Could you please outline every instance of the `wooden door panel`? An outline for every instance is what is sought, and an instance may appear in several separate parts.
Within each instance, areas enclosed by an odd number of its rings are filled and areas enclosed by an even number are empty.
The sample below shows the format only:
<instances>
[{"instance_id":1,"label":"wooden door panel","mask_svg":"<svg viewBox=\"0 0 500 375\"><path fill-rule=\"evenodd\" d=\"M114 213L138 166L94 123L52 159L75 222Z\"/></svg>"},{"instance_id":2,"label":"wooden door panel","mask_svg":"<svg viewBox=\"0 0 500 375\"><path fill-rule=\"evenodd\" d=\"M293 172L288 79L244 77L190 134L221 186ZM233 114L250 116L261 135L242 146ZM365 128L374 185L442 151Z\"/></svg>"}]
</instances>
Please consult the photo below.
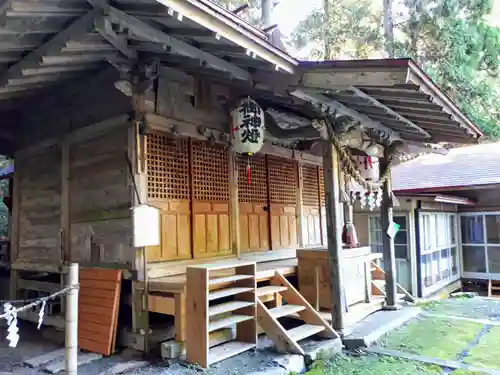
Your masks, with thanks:
<instances>
[{"instance_id":1,"label":"wooden door panel","mask_svg":"<svg viewBox=\"0 0 500 375\"><path fill-rule=\"evenodd\" d=\"M189 201L179 201L153 202L149 203L160 209L160 225L161 235L160 240L161 242L159 246L152 246L147 248L148 254L148 261L153 262L188 259L191 258L191 245L190 222L191 218Z\"/></svg>"},{"instance_id":2,"label":"wooden door panel","mask_svg":"<svg viewBox=\"0 0 500 375\"><path fill-rule=\"evenodd\" d=\"M240 203L240 246L242 252L250 252L270 250L269 243L269 216L264 204L259 204L244 202Z\"/></svg>"},{"instance_id":3,"label":"wooden door panel","mask_svg":"<svg viewBox=\"0 0 500 375\"><path fill-rule=\"evenodd\" d=\"M317 246L322 244L321 231L321 222L319 208L315 207L303 207L302 226L302 231L304 246Z\"/></svg>"},{"instance_id":4,"label":"wooden door panel","mask_svg":"<svg viewBox=\"0 0 500 375\"><path fill-rule=\"evenodd\" d=\"M194 258L220 256L230 254L231 252L229 209L229 202L223 203L193 202L193 212L194 218L193 222L194 244Z\"/></svg>"},{"instance_id":5,"label":"wooden door panel","mask_svg":"<svg viewBox=\"0 0 500 375\"><path fill-rule=\"evenodd\" d=\"M277 204L271 204L271 246L273 250L289 248L295 248L297 245L297 232L296 211L296 207L288 206Z\"/></svg>"}]
</instances>

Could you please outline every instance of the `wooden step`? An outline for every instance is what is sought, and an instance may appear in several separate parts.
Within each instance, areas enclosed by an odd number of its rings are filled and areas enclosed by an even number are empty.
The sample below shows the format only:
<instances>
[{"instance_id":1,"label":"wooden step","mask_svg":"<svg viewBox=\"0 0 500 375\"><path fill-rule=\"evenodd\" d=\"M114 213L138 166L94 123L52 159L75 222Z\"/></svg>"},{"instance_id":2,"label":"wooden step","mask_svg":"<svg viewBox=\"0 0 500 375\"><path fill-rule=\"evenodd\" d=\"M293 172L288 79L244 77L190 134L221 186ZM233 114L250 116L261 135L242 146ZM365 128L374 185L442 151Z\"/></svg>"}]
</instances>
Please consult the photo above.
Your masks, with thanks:
<instances>
[{"instance_id":1,"label":"wooden step","mask_svg":"<svg viewBox=\"0 0 500 375\"><path fill-rule=\"evenodd\" d=\"M254 317L250 315L240 315L234 314L230 316L222 319L221 319L210 321L208 327L208 332L210 332L223 328L228 327L233 325L247 320L254 319Z\"/></svg>"},{"instance_id":2,"label":"wooden step","mask_svg":"<svg viewBox=\"0 0 500 375\"><path fill-rule=\"evenodd\" d=\"M278 319L278 318L294 314L298 312L303 311L306 309L304 306L287 304L287 305L280 306L273 308L269 309L269 313L274 317L272 318Z\"/></svg>"},{"instance_id":3,"label":"wooden step","mask_svg":"<svg viewBox=\"0 0 500 375\"><path fill-rule=\"evenodd\" d=\"M245 307L253 306L255 302L239 301L232 301L224 303L223 303L209 307L208 311L209 315L209 316L213 316L234 311Z\"/></svg>"},{"instance_id":4,"label":"wooden step","mask_svg":"<svg viewBox=\"0 0 500 375\"><path fill-rule=\"evenodd\" d=\"M209 292L208 296L208 300L211 301L213 300L231 296L242 293L251 291L255 290L253 288L245 287L235 287L231 288L227 288L219 290Z\"/></svg>"},{"instance_id":5,"label":"wooden step","mask_svg":"<svg viewBox=\"0 0 500 375\"><path fill-rule=\"evenodd\" d=\"M252 275L230 275L232 276L221 277L210 279L208 283L209 286L214 286L214 285L230 283L241 280L251 279L255 277Z\"/></svg>"},{"instance_id":6,"label":"wooden step","mask_svg":"<svg viewBox=\"0 0 500 375\"><path fill-rule=\"evenodd\" d=\"M282 292L287 290L287 287L279 286L263 286L265 287L261 287L257 288L257 296L261 296L278 293Z\"/></svg>"},{"instance_id":7,"label":"wooden step","mask_svg":"<svg viewBox=\"0 0 500 375\"><path fill-rule=\"evenodd\" d=\"M289 330L287 330L287 334L295 341L299 341L303 339L314 335L323 331L325 328L321 326L308 324L304 324L304 325L299 326Z\"/></svg>"},{"instance_id":8,"label":"wooden step","mask_svg":"<svg viewBox=\"0 0 500 375\"><path fill-rule=\"evenodd\" d=\"M500 290L500 286L491 286L491 290Z\"/></svg>"},{"instance_id":9,"label":"wooden step","mask_svg":"<svg viewBox=\"0 0 500 375\"><path fill-rule=\"evenodd\" d=\"M252 343L243 342L237 341L231 341L224 344L213 347L209 349L208 361L208 365L215 363L239 354L256 347L256 345Z\"/></svg>"}]
</instances>

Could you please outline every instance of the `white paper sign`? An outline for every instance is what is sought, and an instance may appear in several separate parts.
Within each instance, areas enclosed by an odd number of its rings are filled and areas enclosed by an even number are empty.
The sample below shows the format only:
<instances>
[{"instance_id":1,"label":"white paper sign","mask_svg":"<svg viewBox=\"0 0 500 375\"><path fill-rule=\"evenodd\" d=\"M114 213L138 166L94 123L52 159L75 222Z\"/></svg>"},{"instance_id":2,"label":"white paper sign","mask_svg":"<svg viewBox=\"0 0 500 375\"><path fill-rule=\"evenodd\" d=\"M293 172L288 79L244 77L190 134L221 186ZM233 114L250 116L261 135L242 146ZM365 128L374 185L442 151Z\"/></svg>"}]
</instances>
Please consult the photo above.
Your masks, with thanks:
<instances>
[{"instance_id":1,"label":"white paper sign","mask_svg":"<svg viewBox=\"0 0 500 375\"><path fill-rule=\"evenodd\" d=\"M134 208L133 211L134 239L134 247L155 246L160 245L160 214L158 209L154 207L146 205L142 205Z\"/></svg>"},{"instance_id":2,"label":"white paper sign","mask_svg":"<svg viewBox=\"0 0 500 375\"><path fill-rule=\"evenodd\" d=\"M392 221L387 230L387 233L389 237L394 238L398 232L400 228L400 225Z\"/></svg>"}]
</instances>

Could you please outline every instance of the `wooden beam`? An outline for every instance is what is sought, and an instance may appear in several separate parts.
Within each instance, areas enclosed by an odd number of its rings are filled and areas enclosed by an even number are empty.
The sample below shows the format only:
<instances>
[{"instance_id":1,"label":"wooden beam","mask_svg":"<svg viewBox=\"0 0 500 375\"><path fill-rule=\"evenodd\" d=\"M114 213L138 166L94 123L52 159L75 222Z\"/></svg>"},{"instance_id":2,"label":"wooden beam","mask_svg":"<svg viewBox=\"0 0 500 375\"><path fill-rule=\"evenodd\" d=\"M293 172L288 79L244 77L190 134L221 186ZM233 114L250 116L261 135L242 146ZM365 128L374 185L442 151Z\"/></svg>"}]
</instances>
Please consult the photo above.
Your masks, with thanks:
<instances>
[{"instance_id":1,"label":"wooden beam","mask_svg":"<svg viewBox=\"0 0 500 375\"><path fill-rule=\"evenodd\" d=\"M126 57L136 61L137 55L136 51L131 49L128 45L127 40L123 35L118 35L113 29L112 24L109 18L105 17L99 17L94 20L94 25L97 32L113 46L119 51Z\"/></svg>"},{"instance_id":2,"label":"wooden beam","mask_svg":"<svg viewBox=\"0 0 500 375\"><path fill-rule=\"evenodd\" d=\"M369 117L345 106L344 105L321 94L312 94L306 91L300 90L296 90L290 93L292 95L315 104L324 105L339 112L340 114L349 116L360 122L362 126L373 129L379 130L385 132L393 141L401 139L399 133L385 126L379 122L373 120Z\"/></svg>"},{"instance_id":3,"label":"wooden beam","mask_svg":"<svg viewBox=\"0 0 500 375\"><path fill-rule=\"evenodd\" d=\"M388 235L387 231L393 224L393 208L392 187L391 176L383 183L382 192L382 198L380 215L381 219L383 251L383 256L385 276L386 308L389 309L396 309L397 307L396 303L397 299L396 264L394 238ZM386 148L384 158L380 158L380 177L384 174L389 167L390 157Z\"/></svg>"},{"instance_id":4,"label":"wooden beam","mask_svg":"<svg viewBox=\"0 0 500 375\"><path fill-rule=\"evenodd\" d=\"M53 37L48 41L23 57L16 63L0 73L0 86L6 85L9 79L12 78L21 76L23 69L32 68L38 66L42 57L49 54L58 53L65 45L69 40L73 39L77 36L83 35L94 30L93 19L102 13L102 9L94 9L79 18L66 28Z\"/></svg>"},{"instance_id":5,"label":"wooden beam","mask_svg":"<svg viewBox=\"0 0 500 375\"><path fill-rule=\"evenodd\" d=\"M290 73L294 73L299 62L289 55L267 41L265 33L257 28L245 24L231 12L217 9L206 2L177 0L158 0L159 2L182 15L253 53L259 56L273 64L281 70Z\"/></svg>"},{"instance_id":6,"label":"wooden beam","mask_svg":"<svg viewBox=\"0 0 500 375\"><path fill-rule=\"evenodd\" d=\"M339 155L330 139L323 141L325 149L324 162L324 181L326 208L327 236L327 243L331 282L332 308L331 312L332 316L332 327L341 332L344 328L345 292L342 275L342 243L341 239L342 225L340 218L341 208L340 201L339 162ZM329 126L329 136L333 137L333 131Z\"/></svg>"},{"instance_id":7,"label":"wooden beam","mask_svg":"<svg viewBox=\"0 0 500 375\"><path fill-rule=\"evenodd\" d=\"M236 160L237 155L231 148L229 151L229 181L230 195L231 217L231 234L233 255L234 253L239 258L241 254L241 244L239 203L238 190L238 168Z\"/></svg>"},{"instance_id":8,"label":"wooden beam","mask_svg":"<svg viewBox=\"0 0 500 375\"><path fill-rule=\"evenodd\" d=\"M403 123L410 128L417 131L421 133L428 138L432 137L429 133L418 126L390 108L386 106L374 98L370 96L361 90L353 86L349 88L349 91L353 92L356 96L366 100L374 106L382 110L386 113L394 117Z\"/></svg>"},{"instance_id":9,"label":"wooden beam","mask_svg":"<svg viewBox=\"0 0 500 375\"><path fill-rule=\"evenodd\" d=\"M202 61L202 65L207 64L230 73L236 78L248 81L252 80L249 72L220 58L206 52L170 35L147 23L120 10L109 5L106 0L87 0L97 9L105 10L112 21L121 25L129 29L135 35L144 40L162 44L165 45L167 50L172 50L179 53L194 57Z\"/></svg>"},{"instance_id":10,"label":"wooden beam","mask_svg":"<svg viewBox=\"0 0 500 375\"><path fill-rule=\"evenodd\" d=\"M71 233L70 210L70 143L68 137L63 137L61 141L61 211L60 215L61 225L61 234L62 238L61 245L61 262L67 262L71 260Z\"/></svg>"}]
</instances>

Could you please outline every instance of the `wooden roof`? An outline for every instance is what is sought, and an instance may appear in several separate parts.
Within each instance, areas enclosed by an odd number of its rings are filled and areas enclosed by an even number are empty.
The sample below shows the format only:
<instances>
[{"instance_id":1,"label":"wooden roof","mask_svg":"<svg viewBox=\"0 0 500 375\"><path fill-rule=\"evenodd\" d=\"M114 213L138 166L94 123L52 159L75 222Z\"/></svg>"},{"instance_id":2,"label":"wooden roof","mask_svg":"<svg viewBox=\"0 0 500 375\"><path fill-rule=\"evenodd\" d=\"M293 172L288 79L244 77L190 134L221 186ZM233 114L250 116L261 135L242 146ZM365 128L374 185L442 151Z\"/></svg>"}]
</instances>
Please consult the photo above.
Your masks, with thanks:
<instances>
[{"instance_id":1,"label":"wooden roof","mask_svg":"<svg viewBox=\"0 0 500 375\"><path fill-rule=\"evenodd\" d=\"M105 0L6 0L0 10L0 111L10 109L25 109L22 99L48 93L48 89L63 85L70 86L75 78L93 77L96 72L103 70L110 64L118 68L140 58L152 58L166 65L191 73L204 74L244 95L251 95L267 105L307 118L322 116L324 109L340 112L362 122L363 126L389 132L396 138L420 142L439 142L444 141L462 143L474 142L482 134L412 61L407 59L321 62L300 62L270 43L268 35L208 0L114 0L111 5Z\"/></svg>"},{"instance_id":2,"label":"wooden roof","mask_svg":"<svg viewBox=\"0 0 500 375\"><path fill-rule=\"evenodd\" d=\"M375 60L324 61L318 62L301 61L294 76L282 76L273 79L269 74L257 74L261 81L287 88L296 96L325 107L329 110L345 114L357 119L366 127L395 132L401 139L423 142L444 142L473 143L483 135L482 131L465 116L458 108L411 59L383 59Z\"/></svg>"}]
</instances>

